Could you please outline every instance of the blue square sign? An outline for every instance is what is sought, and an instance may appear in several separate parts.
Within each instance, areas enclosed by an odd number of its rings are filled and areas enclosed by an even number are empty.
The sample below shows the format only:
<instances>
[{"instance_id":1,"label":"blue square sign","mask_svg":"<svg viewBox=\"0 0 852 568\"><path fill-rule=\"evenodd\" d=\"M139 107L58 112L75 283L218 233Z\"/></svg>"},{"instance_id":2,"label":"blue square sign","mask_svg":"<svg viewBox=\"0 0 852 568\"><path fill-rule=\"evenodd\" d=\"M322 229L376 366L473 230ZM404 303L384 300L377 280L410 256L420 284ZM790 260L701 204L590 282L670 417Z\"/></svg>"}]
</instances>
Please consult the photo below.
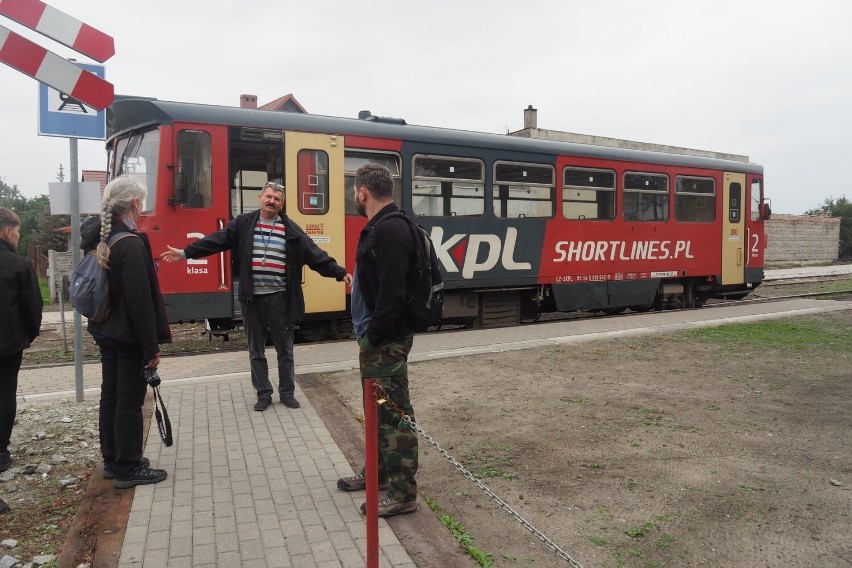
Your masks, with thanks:
<instances>
[{"instance_id":1,"label":"blue square sign","mask_svg":"<svg viewBox=\"0 0 852 568\"><path fill-rule=\"evenodd\" d=\"M42 83L39 86L39 120L38 135L105 140L105 111L99 111L64 93L58 91ZM78 63L74 64L96 75L101 78L105 78L105 67L101 65Z\"/></svg>"}]
</instances>

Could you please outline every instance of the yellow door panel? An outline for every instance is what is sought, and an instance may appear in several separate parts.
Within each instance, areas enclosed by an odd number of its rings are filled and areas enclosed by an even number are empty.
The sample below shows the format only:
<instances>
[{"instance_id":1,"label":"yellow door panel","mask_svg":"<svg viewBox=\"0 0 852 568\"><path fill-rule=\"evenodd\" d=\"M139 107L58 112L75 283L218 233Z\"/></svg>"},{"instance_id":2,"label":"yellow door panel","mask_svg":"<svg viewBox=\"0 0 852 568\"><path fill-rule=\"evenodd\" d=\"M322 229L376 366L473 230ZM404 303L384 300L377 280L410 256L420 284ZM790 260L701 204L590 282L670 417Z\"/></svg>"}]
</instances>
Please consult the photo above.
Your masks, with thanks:
<instances>
[{"instance_id":1,"label":"yellow door panel","mask_svg":"<svg viewBox=\"0 0 852 568\"><path fill-rule=\"evenodd\" d=\"M294 221L312 238L314 242L342 265L345 261L344 190L344 148L342 136L293 132L285 132L285 173L286 213ZM346 307L346 295L345 284L334 279L324 277L306 267L302 275L302 282L307 314L344 311Z\"/></svg>"},{"instance_id":2,"label":"yellow door panel","mask_svg":"<svg viewBox=\"0 0 852 568\"><path fill-rule=\"evenodd\" d=\"M744 249L746 245L746 231L743 217L745 209L744 203L745 195L745 175L741 174L726 172L723 187L723 194L722 253L722 285L742 284L744 280Z\"/></svg>"}]
</instances>

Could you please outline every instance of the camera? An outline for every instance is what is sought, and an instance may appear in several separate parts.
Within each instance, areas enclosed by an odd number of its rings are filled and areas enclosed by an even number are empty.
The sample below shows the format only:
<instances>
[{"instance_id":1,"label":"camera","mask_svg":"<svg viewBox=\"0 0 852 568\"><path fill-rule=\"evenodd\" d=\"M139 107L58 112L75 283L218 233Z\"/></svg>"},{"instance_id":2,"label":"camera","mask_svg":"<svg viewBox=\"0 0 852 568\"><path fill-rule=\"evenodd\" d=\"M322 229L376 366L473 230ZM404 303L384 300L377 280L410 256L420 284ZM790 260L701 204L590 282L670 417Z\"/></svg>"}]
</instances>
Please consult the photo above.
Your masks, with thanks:
<instances>
[{"instance_id":1,"label":"camera","mask_svg":"<svg viewBox=\"0 0 852 568\"><path fill-rule=\"evenodd\" d=\"M156 387L160 385L161 381L160 377L157 372L157 368L144 368L143 374L148 385L152 387Z\"/></svg>"}]
</instances>

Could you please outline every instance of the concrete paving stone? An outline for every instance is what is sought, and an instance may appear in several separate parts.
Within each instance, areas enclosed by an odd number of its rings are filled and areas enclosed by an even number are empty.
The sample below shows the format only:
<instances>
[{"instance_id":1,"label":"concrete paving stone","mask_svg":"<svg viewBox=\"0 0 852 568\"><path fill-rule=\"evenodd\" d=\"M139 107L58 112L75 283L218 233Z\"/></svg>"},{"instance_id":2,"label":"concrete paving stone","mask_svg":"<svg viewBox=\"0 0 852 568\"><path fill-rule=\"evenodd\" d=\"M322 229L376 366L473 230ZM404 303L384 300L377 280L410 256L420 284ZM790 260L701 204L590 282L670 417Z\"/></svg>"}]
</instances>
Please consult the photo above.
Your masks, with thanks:
<instances>
[{"instance_id":1,"label":"concrete paving stone","mask_svg":"<svg viewBox=\"0 0 852 568\"><path fill-rule=\"evenodd\" d=\"M302 480L301 476L297 476L294 474L290 474L291 481L285 484L290 494L293 498L295 503L299 501L299 500L309 496L310 492L308 487Z\"/></svg>"},{"instance_id":2,"label":"concrete paving stone","mask_svg":"<svg viewBox=\"0 0 852 568\"><path fill-rule=\"evenodd\" d=\"M298 565L293 565L285 547L277 547L275 548L267 549L265 558L268 568L289 568L295 566L298 568Z\"/></svg>"},{"instance_id":3,"label":"concrete paving stone","mask_svg":"<svg viewBox=\"0 0 852 568\"><path fill-rule=\"evenodd\" d=\"M338 558L336 553L330 543L326 541L311 544L312 554L315 562L318 564L325 562L337 561Z\"/></svg>"},{"instance_id":4,"label":"concrete paving stone","mask_svg":"<svg viewBox=\"0 0 852 568\"><path fill-rule=\"evenodd\" d=\"M216 564L216 549L213 543L193 543L192 552L192 566L211 564Z\"/></svg>"},{"instance_id":5,"label":"concrete paving stone","mask_svg":"<svg viewBox=\"0 0 852 568\"><path fill-rule=\"evenodd\" d=\"M310 489L319 488L326 488L326 483L324 479L319 475L313 476L305 476L304 481L305 485Z\"/></svg>"},{"instance_id":6,"label":"concrete paving stone","mask_svg":"<svg viewBox=\"0 0 852 568\"><path fill-rule=\"evenodd\" d=\"M202 497L212 497L213 493L213 488L212 483L207 484L199 483L194 485L193 494L195 498Z\"/></svg>"},{"instance_id":7,"label":"concrete paving stone","mask_svg":"<svg viewBox=\"0 0 852 568\"><path fill-rule=\"evenodd\" d=\"M288 538L296 536L304 536L304 532L305 530L298 518L283 520L280 521L280 528L285 538Z\"/></svg>"},{"instance_id":8,"label":"concrete paving stone","mask_svg":"<svg viewBox=\"0 0 852 568\"><path fill-rule=\"evenodd\" d=\"M334 550L341 551L350 548L357 551L357 549L354 538L345 530L335 530L327 529L327 533L328 539Z\"/></svg>"},{"instance_id":9,"label":"concrete paving stone","mask_svg":"<svg viewBox=\"0 0 852 568\"><path fill-rule=\"evenodd\" d=\"M137 510L133 508L130 513L128 517L128 527L143 527L147 528L150 520L150 511L145 511Z\"/></svg>"},{"instance_id":10,"label":"concrete paving stone","mask_svg":"<svg viewBox=\"0 0 852 568\"><path fill-rule=\"evenodd\" d=\"M311 555L312 552L309 544L304 536L293 536L286 539L285 543L288 553L291 557L297 557L300 555ZM294 564L299 565L294 559Z\"/></svg>"},{"instance_id":11,"label":"concrete paving stone","mask_svg":"<svg viewBox=\"0 0 852 568\"><path fill-rule=\"evenodd\" d=\"M258 539L245 540L241 539L240 544L241 552L241 556L244 561L255 559L260 559L265 557L265 550L262 541Z\"/></svg>"},{"instance_id":12,"label":"concrete paving stone","mask_svg":"<svg viewBox=\"0 0 852 568\"><path fill-rule=\"evenodd\" d=\"M191 539L192 533L192 523L190 519L186 521L171 522L171 539Z\"/></svg>"},{"instance_id":13,"label":"concrete paving stone","mask_svg":"<svg viewBox=\"0 0 852 568\"><path fill-rule=\"evenodd\" d=\"M152 549L148 548L145 552L143 563L144 566L167 566L169 562L168 548ZM190 563L189 559L185 559L186 565Z\"/></svg>"},{"instance_id":14,"label":"concrete paving stone","mask_svg":"<svg viewBox=\"0 0 852 568\"><path fill-rule=\"evenodd\" d=\"M411 559L402 545L397 543L398 544L386 544L381 547L383 554L387 555L388 559L394 567ZM380 536L380 543L382 541Z\"/></svg>"},{"instance_id":15,"label":"concrete paving stone","mask_svg":"<svg viewBox=\"0 0 852 568\"><path fill-rule=\"evenodd\" d=\"M220 557L223 553L232 552L239 552L240 548L240 544L236 532L228 532L230 533L217 534L215 541L215 546L218 554Z\"/></svg>"},{"instance_id":16,"label":"concrete paving stone","mask_svg":"<svg viewBox=\"0 0 852 568\"><path fill-rule=\"evenodd\" d=\"M312 526L321 526L322 522L316 510L312 508L300 511L300 520L302 524L305 528Z\"/></svg>"},{"instance_id":17,"label":"concrete paving stone","mask_svg":"<svg viewBox=\"0 0 852 568\"><path fill-rule=\"evenodd\" d=\"M239 524L238 522L237 529L237 534L241 543L250 540L260 540L260 529L258 523L249 523Z\"/></svg>"},{"instance_id":18,"label":"concrete paving stone","mask_svg":"<svg viewBox=\"0 0 852 568\"><path fill-rule=\"evenodd\" d=\"M241 566L241 559L238 551L229 551L225 552L219 552L217 556L217 568L232 568Z\"/></svg>"},{"instance_id":19,"label":"concrete paving stone","mask_svg":"<svg viewBox=\"0 0 852 568\"><path fill-rule=\"evenodd\" d=\"M283 546L285 539L283 532L279 529L275 528L275 529L266 528L261 531L261 540L265 548L269 549L270 548L279 546Z\"/></svg>"},{"instance_id":20,"label":"concrete paving stone","mask_svg":"<svg viewBox=\"0 0 852 568\"><path fill-rule=\"evenodd\" d=\"M318 525L306 526L304 533L309 544L313 545L329 541L328 540L328 534L326 528L321 524Z\"/></svg>"},{"instance_id":21,"label":"concrete paving stone","mask_svg":"<svg viewBox=\"0 0 852 568\"><path fill-rule=\"evenodd\" d=\"M215 544L215 530L213 526L206 527L201 527L193 529L193 545L211 545Z\"/></svg>"},{"instance_id":22,"label":"concrete paving stone","mask_svg":"<svg viewBox=\"0 0 852 568\"><path fill-rule=\"evenodd\" d=\"M193 500L192 491L185 491L183 492L175 492L172 503L175 506L190 506Z\"/></svg>"},{"instance_id":23,"label":"concrete paving stone","mask_svg":"<svg viewBox=\"0 0 852 568\"><path fill-rule=\"evenodd\" d=\"M125 535L124 542L129 544L132 543L145 543L148 537L148 529L147 525L143 526L135 526L131 527L128 523L128 526L125 530Z\"/></svg>"},{"instance_id":24,"label":"concrete paving stone","mask_svg":"<svg viewBox=\"0 0 852 568\"><path fill-rule=\"evenodd\" d=\"M172 501L156 501L152 503L151 512L151 517L162 517L171 515L172 507Z\"/></svg>"},{"instance_id":25,"label":"concrete paving stone","mask_svg":"<svg viewBox=\"0 0 852 568\"><path fill-rule=\"evenodd\" d=\"M217 535L223 535L231 533L236 534L236 520L234 516L229 517L216 515L214 523L215 530Z\"/></svg>"},{"instance_id":26,"label":"concrete paving stone","mask_svg":"<svg viewBox=\"0 0 852 568\"><path fill-rule=\"evenodd\" d=\"M146 549L146 555L150 550L165 549L169 547L170 537L170 530L156 530L148 533L145 543ZM166 529L168 529L168 525L166 525ZM126 538L124 542L128 542Z\"/></svg>"},{"instance_id":27,"label":"concrete paving stone","mask_svg":"<svg viewBox=\"0 0 852 568\"><path fill-rule=\"evenodd\" d=\"M274 501L270 499L269 499L256 503L255 509L259 517L262 515L275 514L276 512L276 507Z\"/></svg>"},{"instance_id":28,"label":"concrete paving stone","mask_svg":"<svg viewBox=\"0 0 852 568\"><path fill-rule=\"evenodd\" d=\"M169 556L174 557L190 556L192 553L192 543L191 534L183 536L176 536L173 530L169 545Z\"/></svg>"},{"instance_id":29,"label":"concrete paving stone","mask_svg":"<svg viewBox=\"0 0 852 568\"><path fill-rule=\"evenodd\" d=\"M337 550L338 558L341 568L363 568L365 565L366 559L356 547L352 549Z\"/></svg>"},{"instance_id":30,"label":"concrete paving stone","mask_svg":"<svg viewBox=\"0 0 852 568\"><path fill-rule=\"evenodd\" d=\"M213 517L213 511L196 511L192 516L192 528L197 529L208 527L212 527L215 519Z\"/></svg>"},{"instance_id":31,"label":"concrete paving stone","mask_svg":"<svg viewBox=\"0 0 852 568\"><path fill-rule=\"evenodd\" d=\"M177 521L185 521L192 520L192 508L188 505L182 505L180 506L174 506L171 511L171 519Z\"/></svg>"},{"instance_id":32,"label":"concrete paving stone","mask_svg":"<svg viewBox=\"0 0 852 568\"><path fill-rule=\"evenodd\" d=\"M265 558L258 558L260 559L247 560L249 561L244 560L240 566L240 568L269 568Z\"/></svg>"},{"instance_id":33,"label":"concrete paving stone","mask_svg":"<svg viewBox=\"0 0 852 568\"><path fill-rule=\"evenodd\" d=\"M208 496L206 497L194 497L192 500L192 506L195 512L202 511L213 511L213 501L212 497Z\"/></svg>"},{"instance_id":34,"label":"concrete paving stone","mask_svg":"<svg viewBox=\"0 0 852 568\"><path fill-rule=\"evenodd\" d=\"M253 523L257 523L257 514L256 509L253 505L252 507L235 508L235 512L236 520L238 526L242 524Z\"/></svg>"},{"instance_id":35,"label":"concrete paving stone","mask_svg":"<svg viewBox=\"0 0 852 568\"><path fill-rule=\"evenodd\" d=\"M337 532L346 532L346 526L338 511L332 514L321 515L325 529L328 533Z\"/></svg>"}]
</instances>

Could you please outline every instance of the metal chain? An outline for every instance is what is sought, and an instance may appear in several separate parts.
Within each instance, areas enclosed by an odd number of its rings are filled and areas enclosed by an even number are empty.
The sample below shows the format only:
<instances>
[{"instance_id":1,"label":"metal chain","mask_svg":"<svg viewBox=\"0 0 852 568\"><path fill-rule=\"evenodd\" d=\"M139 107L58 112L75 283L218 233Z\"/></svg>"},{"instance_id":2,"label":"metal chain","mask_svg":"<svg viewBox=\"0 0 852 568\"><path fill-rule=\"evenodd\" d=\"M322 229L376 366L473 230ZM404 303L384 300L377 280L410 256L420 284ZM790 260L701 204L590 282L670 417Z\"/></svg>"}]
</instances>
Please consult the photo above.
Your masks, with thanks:
<instances>
[{"instance_id":1,"label":"metal chain","mask_svg":"<svg viewBox=\"0 0 852 568\"><path fill-rule=\"evenodd\" d=\"M424 440L450 462L461 474L472 482L484 493L519 522L524 527L555 552L557 556L565 560L574 568L583 568L581 564L575 560L555 543L514 510L504 501L485 485L472 473L440 446L427 434L406 414L395 404L390 400L387 394L381 386L376 384L374 390L374 395L379 405L386 404L395 412L401 416L400 427L411 429L421 436Z\"/></svg>"}]
</instances>

